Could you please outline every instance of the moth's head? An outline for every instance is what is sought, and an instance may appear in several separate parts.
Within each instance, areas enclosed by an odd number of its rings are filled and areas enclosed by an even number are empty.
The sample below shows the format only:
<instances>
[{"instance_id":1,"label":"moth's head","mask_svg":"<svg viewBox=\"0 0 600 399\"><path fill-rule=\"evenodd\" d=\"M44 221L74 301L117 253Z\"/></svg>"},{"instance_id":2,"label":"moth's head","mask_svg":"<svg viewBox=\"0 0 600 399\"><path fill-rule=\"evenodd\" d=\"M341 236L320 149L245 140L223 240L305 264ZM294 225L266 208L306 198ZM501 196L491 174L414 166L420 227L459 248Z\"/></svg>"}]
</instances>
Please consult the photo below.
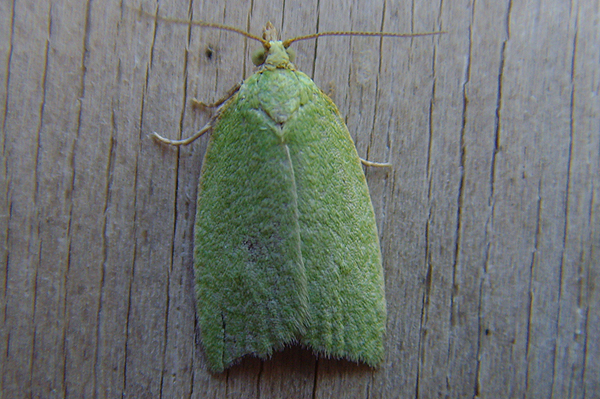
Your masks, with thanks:
<instances>
[{"instance_id":1,"label":"moth's head","mask_svg":"<svg viewBox=\"0 0 600 399\"><path fill-rule=\"evenodd\" d=\"M263 29L263 47L255 51L252 55L252 61L256 66L267 65L275 67L284 68L295 61L295 52L291 49L287 48L282 41L278 40L276 29L269 21Z\"/></svg>"}]
</instances>

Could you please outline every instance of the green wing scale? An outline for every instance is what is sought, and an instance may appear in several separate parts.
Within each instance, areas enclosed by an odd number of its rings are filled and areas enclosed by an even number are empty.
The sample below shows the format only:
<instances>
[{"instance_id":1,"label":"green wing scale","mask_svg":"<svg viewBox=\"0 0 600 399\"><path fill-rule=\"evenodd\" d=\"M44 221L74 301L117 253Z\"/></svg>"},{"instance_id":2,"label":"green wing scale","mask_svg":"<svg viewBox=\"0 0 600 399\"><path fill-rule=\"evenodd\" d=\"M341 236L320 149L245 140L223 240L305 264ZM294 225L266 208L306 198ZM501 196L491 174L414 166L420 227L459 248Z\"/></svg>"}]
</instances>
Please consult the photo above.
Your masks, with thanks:
<instances>
[{"instance_id":1,"label":"green wing scale","mask_svg":"<svg viewBox=\"0 0 600 399\"><path fill-rule=\"evenodd\" d=\"M384 284L379 243L374 214L361 164L350 135L334 104L305 74L296 70L281 54L276 54L285 60L268 63L244 82L240 89L223 107L213 130L200 179L196 221L195 264L198 317L202 338L210 368L217 372L222 371L247 354L265 358L285 345L298 342L319 354L379 365L384 357L383 341L386 319ZM275 42L271 42L271 54L285 49L274 49Z\"/></svg>"}]
</instances>

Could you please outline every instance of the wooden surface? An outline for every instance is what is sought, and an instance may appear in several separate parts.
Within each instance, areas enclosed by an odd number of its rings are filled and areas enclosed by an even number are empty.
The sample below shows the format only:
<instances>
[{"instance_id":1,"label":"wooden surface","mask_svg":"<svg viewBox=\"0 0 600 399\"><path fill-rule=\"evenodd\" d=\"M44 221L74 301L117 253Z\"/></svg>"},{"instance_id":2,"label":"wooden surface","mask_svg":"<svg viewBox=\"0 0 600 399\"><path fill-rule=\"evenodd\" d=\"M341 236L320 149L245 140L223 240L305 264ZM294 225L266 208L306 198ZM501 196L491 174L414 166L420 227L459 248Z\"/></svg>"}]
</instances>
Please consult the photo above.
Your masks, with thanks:
<instances>
[{"instance_id":1,"label":"wooden surface","mask_svg":"<svg viewBox=\"0 0 600 399\"><path fill-rule=\"evenodd\" d=\"M118 1L76 1L0 0L0 114L2 121L0 176L1 269L0 278L0 397L265 398L526 397L593 398L600 392L600 41L600 5L597 0L561 1L514 0L407 2L317 0L193 2L181 1L126 1L127 5L161 15L226 23L258 34L268 19L288 37L327 30L447 31L444 36L413 39L328 38L297 43L297 64L338 104L363 158L394 163L393 170L366 170L381 236L388 306L387 359L379 371L344 361L318 359L306 350L291 348L264 362L250 358L220 376L207 373L196 326L192 274L192 237L197 183L208 137L180 150L159 146L147 137L153 130L171 138L186 137L204 125L211 115L190 109L191 97L214 101L253 70L248 56L258 45L234 34L142 19Z\"/></svg>"}]
</instances>

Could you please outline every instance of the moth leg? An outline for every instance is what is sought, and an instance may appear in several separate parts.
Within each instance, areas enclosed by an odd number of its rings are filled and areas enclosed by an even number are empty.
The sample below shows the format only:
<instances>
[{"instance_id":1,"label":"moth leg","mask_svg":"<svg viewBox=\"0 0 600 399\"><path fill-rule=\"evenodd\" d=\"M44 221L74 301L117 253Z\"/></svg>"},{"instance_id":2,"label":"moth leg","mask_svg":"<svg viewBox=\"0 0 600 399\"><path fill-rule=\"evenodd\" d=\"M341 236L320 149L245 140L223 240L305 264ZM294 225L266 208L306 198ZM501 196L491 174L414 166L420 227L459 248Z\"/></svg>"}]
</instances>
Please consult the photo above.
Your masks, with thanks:
<instances>
[{"instance_id":1,"label":"moth leg","mask_svg":"<svg viewBox=\"0 0 600 399\"><path fill-rule=\"evenodd\" d=\"M392 164L390 163L379 163L366 160L362 158L359 158L362 164L366 166L377 167L392 167Z\"/></svg>"},{"instance_id":2,"label":"moth leg","mask_svg":"<svg viewBox=\"0 0 600 399\"><path fill-rule=\"evenodd\" d=\"M202 129L192 136L186 139L178 140L171 140L159 135L155 131L151 135L152 138L162 143L175 146L186 145L190 144L212 128L215 121L218 117L219 113L218 111ZM233 88L228 91L224 97L213 103L205 103L193 98L191 99L192 107L201 107L212 108L219 107L229 99L240 89L242 82L236 84Z\"/></svg>"},{"instance_id":3,"label":"moth leg","mask_svg":"<svg viewBox=\"0 0 600 399\"><path fill-rule=\"evenodd\" d=\"M190 100L193 108L215 108L220 106L229 99L240 89L242 82L238 82L226 93L224 97L220 99L213 103L206 103L194 98Z\"/></svg>"},{"instance_id":4,"label":"moth leg","mask_svg":"<svg viewBox=\"0 0 600 399\"><path fill-rule=\"evenodd\" d=\"M178 140L171 140L159 135L155 131L150 136L154 139L162 143L175 146L186 145L190 144L201 136L213 127L213 123L215 119L213 118L199 131L192 136L186 139Z\"/></svg>"}]
</instances>

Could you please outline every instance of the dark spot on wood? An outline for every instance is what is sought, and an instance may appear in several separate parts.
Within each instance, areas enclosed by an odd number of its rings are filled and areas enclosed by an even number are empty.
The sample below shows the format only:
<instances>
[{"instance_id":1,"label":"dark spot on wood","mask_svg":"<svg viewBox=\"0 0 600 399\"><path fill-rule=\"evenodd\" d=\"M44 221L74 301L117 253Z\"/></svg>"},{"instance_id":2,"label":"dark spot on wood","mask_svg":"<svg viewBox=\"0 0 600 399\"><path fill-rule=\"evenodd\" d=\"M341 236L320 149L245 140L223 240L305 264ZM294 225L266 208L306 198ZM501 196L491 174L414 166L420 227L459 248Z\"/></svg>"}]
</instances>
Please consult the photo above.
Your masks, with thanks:
<instances>
[{"instance_id":1,"label":"dark spot on wood","mask_svg":"<svg viewBox=\"0 0 600 399\"><path fill-rule=\"evenodd\" d=\"M212 60L214 53L214 49L209 45L208 44L205 50L205 55L208 60Z\"/></svg>"}]
</instances>

